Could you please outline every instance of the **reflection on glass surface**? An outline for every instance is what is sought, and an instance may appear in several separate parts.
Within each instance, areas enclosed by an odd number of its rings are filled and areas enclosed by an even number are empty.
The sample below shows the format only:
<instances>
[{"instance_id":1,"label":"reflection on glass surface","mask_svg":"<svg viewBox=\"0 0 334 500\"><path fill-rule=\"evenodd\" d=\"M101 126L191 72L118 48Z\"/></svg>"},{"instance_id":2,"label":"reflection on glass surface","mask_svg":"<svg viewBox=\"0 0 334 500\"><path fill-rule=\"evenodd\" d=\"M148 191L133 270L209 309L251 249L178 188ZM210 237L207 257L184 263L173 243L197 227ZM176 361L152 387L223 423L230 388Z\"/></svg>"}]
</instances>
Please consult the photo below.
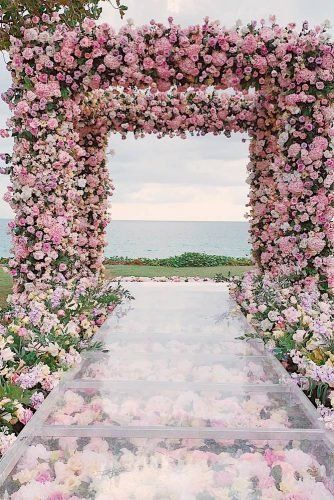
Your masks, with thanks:
<instances>
[{"instance_id":1,"label":"reflection on glass surface","mask_svg":"<svg viewBox=\"0 0 334 500\"><path fill-rule=\"evenodd\" d=\"M108 341L108 334L119 332L144 334L154 332L158 334L165 333L200 333L204 336L207 334L218 333L230 339L249 331L250 327L230 297L226 285L212 283L192 284L174 284L174 288L171 284L163 283L159 288L157 283L147 284L127 283L126 286L130 285L130 292L134 295L135 300L117 307L102 329L101 334L106 341Z\"/></svg>"},{"instance_id":2,"label":"reflection on glass surface","mask_svg":"<svg viewBox=\"0 0 334 500\"><path fill-rule=\"evenodd\" d=\"M46 499L92 499L105 500L114 498L118 500L194 499L198 500L221 499L255 500L260 499L274 499L333 500L333 457L323 441L294 440L274 441L193 439L135 438L63 438L38 439L30 445L10 476L0 490L0 496L11 500Z\"/></svg>"},{"instance_id":3,"label":"reflection on glass surface","mask_svg":"<svg viewBox=\"0 0 334 500\"><path fill-rule=\"evenodd\" d=\"M189 335L185 336L164 334L154 334L142 336L124 334L126 335L116 335L108 338L108 342L105 347L104 351L108 351L112 355L118 357L123 357L130 353L147 354L174 355L223 355L257 356L265 353L264 346L261 342L249 341L227 340L223 340L221 336L208 335L206 339L199 335Z\"/></svg>"},{"instance_id":4,"label":"reflection on glass surface","mask_svg":"<svg viewBox=\"0 0 334 500\"><path fill-rule=\"evenodd\" d=\"M183 389L169 389L153 387L125 389L107 384L103 387L98 389L85 388L68 389L60 397L56 406L48 418L47 423L51 425L82 425L136 426L145 427L155 426L176 427L208 427L228 429L288 429L295 428L302 429L311 428L313 423L305 412L304 408L299 399L291 392L260 391L256 392L238 391L228 391L209 389L205 390L193 388Z\"/></svg>"},{"instance_id":5,"label":"reflection on glass surface","mask_svg":"<svg viewBox=\"0 0 334 500\"><path fill-rule=\"evenodd\" d=\"M76 375L76 379L89 380L128 380L139 381L202 382L233 384L263 384L267 383L276 384L280 382L282 376L276 369L271 358L263 356L252 357L188 356L178 356L148 355L136 353L122 357L115 357L112 353L98 356L94 355L85 359L81 368Z\"/></svg>"}]
</instances>

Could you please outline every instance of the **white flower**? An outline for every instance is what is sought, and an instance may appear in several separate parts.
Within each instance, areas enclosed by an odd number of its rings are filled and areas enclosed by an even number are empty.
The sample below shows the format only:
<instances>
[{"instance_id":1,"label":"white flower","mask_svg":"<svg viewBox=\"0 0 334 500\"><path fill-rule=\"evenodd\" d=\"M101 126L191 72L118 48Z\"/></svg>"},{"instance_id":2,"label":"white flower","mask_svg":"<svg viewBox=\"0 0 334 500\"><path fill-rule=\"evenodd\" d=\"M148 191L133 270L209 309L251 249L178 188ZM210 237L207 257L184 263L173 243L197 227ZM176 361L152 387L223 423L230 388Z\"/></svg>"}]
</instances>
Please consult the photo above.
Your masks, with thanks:
<instances>
[{"instance_id":1,"label":"white flower","mask_svg":"<svg viewBox=\"0 0 334 500\"><path fill-rule=\"evenodd\" d=\"M4 361L10 361L14 360L14 353L11 349L7 347L7 348L1 350L0 353L0 359Z\"/></svg>"},{"instance_id":2,"label":"white flower","mask_svg":"<svg viewBox=\"0 0 334 500\"><path fill-rule=\"evenodd\" d=\"M279 315L277 311L270 311L268 314L268 319L272 322L276 322L278 319Z\"/></svg>"},{"instance_id":3,"label":"white flower","mask_svg":"<svg viewBox=\"0 0 334 500\"><path fill-rule=\"evenodd\" d=\"M298 343L301 343L303 340L306 332L303 330L300 329L296 331L297 332L293 335L293 339Z\"/></svg>"},{"instance_id":4,"label":"white flower","mask_svg":"<svg viewBox=\"0 0 334 500\"><path fill-rule=\"evenodd\" d=\"M277 143L281 146L283 146L288 139L289 139L289 135L288 132L283 132L279 135Z\"/></svg>"},{"instance_id":5,"label":"white flower","mask_svg":"<svg viewBox=\"0 0 334 500\"><path fill-rule=\"evenodd\" d=\"M85 187L87 183L86 179L82 178L80 178L79 180L78 178L77 184L80 188L84 188Z\"/></svg>"},{"instance_id":6,"label":"white flower","mask_svg":"<svg viewBox=\"0 0 334 500\"><path fill-rule=\"evenodd\" d=\"M265 320L261 321L260 326L263 331L271 330L273 326L273 323L268 320L270 319L263 319Z\"/></svg>"},{"instance_id":7,"label":"white flower","mask_svg":"<svg viewBox=\"0 0 334 500\"><path fill-rule=\"evenodd\" d=\"M32 193L32 189L30 187L26 186L25 186L21 189L21 193L20 198L25 201L26 201L31 197Z\"/></svg>"}]
</instances>

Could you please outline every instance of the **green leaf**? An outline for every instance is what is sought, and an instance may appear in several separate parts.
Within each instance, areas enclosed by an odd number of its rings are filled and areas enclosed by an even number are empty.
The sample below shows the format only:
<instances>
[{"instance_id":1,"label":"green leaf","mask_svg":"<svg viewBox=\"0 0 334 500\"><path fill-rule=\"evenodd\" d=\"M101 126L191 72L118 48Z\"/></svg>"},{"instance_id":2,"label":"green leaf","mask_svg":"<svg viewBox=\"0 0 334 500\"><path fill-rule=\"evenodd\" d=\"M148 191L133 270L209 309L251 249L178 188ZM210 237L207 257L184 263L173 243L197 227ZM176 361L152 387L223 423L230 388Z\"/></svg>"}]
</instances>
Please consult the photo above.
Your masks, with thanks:
<instances>
[{"instance_id":1,"label":"green leaf","mask_svg":"<svg viewBox=\"0 0 334 500\"><path fill-rule=\"evenodd\" d=\"M30 141L33 141L34 137L32 133L31 132L27 130L23 130L19 135L18 133L18 137L24 138Z\"/></svg>"},{"instance_id":2,"label":"green leaf","mask_svg":"<svg viewBox=\"0 0 334 500\"><path fill-rule=\"evenodd\" d=\"M282 480L282 469L280 465L275 465L272 469L270 475L274 478L277 490L278 489L280 489L280 484Z\"/></svg>"},{"instance_id":3,"label":"green leaf","mask_svg":"<svg viewBox=\"0 0 334 500\"><path fill-rule=\"evenodd\" d=\"M32 81L27 77L24 77L24 88L27 90L31 90L33 87Z\"/></svg>"},{"instance_id":4,"label":"green leaf","mask_svg":"<svg viewBox=\"0 0 334 500\"><path fill-rule=\"evenodd\" d=\"M66 99L71 95L71 92L69 88L65 87L64 86L61 90L61 96Z\"/></svg>"}]
</instances>

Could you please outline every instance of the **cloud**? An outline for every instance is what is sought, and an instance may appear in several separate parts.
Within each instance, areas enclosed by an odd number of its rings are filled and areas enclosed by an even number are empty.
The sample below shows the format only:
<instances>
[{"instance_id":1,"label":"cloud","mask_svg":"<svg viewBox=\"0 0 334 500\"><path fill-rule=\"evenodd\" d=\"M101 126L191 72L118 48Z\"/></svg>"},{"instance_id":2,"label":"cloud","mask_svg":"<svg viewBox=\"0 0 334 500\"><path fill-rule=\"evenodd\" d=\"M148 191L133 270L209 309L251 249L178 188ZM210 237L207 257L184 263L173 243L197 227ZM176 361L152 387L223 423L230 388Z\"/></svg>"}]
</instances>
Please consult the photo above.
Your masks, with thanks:
<instances>
[{"instance_id":1,"label":"cloud","mask_svg":"<svg viewBox=\"0 0 334 500\"><path fill-rule=\"evenodd\" d=\"M286 24L295 20L300 26L306 18L312 24L322 23L326 18L334 19L334 3L329 0L292 0L282 0L278 2L274 0L140 0L127 0L128 11L124 19L132 18L137 25L146 24L151 18L166 22L168 15L173 15L176 22L185 25L201 23L204 17L208 16L212 19L219 19L223 25L230 27L234 25L236 20L240 18L245 24L253 19L258 20L262 18L268 19L269 15L276 14L279 23ZM122 23L117 13L110 5L106 4L103 10L103 21L112 23L115 27L119 27Z\"/></svg>"},{"instance_id":2,"label":"cloud","mask_svg":"<svg viewBox=\"0 0 334 500\"><path fill-rule=\"evenodd\" d=\"M235 221L244 219L244 215L246 211L244 202L247 197L247 187L241 186L232 189L227 187L207 188L181 187L154 185L148 185L140 189L133 195L131 203L127 203L119 202L115 200L112 205L112 211L114 219L143 220L218 220L228 220Z\"/></svg>"},{"instance_id":3,"label":"cloud","mask_svg":"<svg viewBox=\"0 0 334 500\"><path fill-rule=\"evenodd\" d=\"M167 3L167 10L172 13L179 13L182 7L183 0L168 0Z\"/></svg>"}]
</instances>

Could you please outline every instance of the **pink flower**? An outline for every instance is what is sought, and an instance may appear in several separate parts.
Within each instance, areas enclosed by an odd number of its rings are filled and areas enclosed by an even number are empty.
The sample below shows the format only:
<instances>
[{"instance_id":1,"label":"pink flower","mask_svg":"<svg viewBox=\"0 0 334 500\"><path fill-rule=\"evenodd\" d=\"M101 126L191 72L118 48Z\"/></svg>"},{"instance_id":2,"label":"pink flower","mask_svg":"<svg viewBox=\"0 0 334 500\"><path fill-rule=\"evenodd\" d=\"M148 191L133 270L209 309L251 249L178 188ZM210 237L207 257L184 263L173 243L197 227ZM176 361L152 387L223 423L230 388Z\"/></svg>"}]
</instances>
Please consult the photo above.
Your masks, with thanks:
<instances>
[{"instance_id":1,"label":"pink flower","mask_svg":"<svg viewBox=\"0 0 334 500\"><path fill-rule=\"evenodd\" d=\"M242 51L246 54L251 54L256 51L257 45L257 40L253 34L247 34L244 39L242 45Z\"/></svg>"},{"instance_id":2,"label":"pink flower","mask_svg":"<svg viewBox=\"0 0 334 500\"><path fill-rule=\"evenodd\" d=\"M33 414L33 412L29 409L24 409L22 412L21 410L18 416L19 420L22 424L26 425L31 418L32 418Z\"/></svg>"},{"instance_id":3,"label":"pink flower","mask_svg":"<svg viewBox=\"0 0 334 500\"><path fill-rule=\"evenodd\" d=\"M47 126L52 129L56 129L58 126L58 120L55 118L50 118L47 123Z\"/></svg>"},{"instance_id":4,"label":"pink flower","mask_svg":"<svg viewBox=\"0 0 334 500\"><path fill-rule=\"evenodd\" d=\"M221 51L214 51L212 54L212 64L216 66L222 66L226 63L227 59L227 57L225 53Z\"/></svg>"},{"instance_id":5,"label":"pink flower","mask_svg":"<svg viewBox=\"0 0 334 500\"><path fill-rule=\"evenodd\" d=\"M136 64L138 58L136 54L132 52L129 52L125 55L124 60L129 66Z\"/></svg>"},{"instance_id":6,"label":"pink flower","mask_svg":"<svg viewBox=\"0 0 334 500\"><path fill-rule=\"evenodd\" d=\"M313 237L308 238L307 243L308 248L313 254L317 254L321 252L324 248L326 245L326 244L325 240L317 236L313 236Z\"/></svg>"},{"instance_id":7,"label":"pink flower","mask_svg":"<svg viewBox=\"0 0 334 500\"><path fill-rule=\"evenodd\" d=\"M29 60L33 59L34 57L34 52L32 48L28 47L24 49L22 53L24 59Z\"/></svg>"},{"instance_id":8,"label":"pink flower","mask_svg":"<svg viewBox=\"0 0 334 500\"><path fill-rule=\"evenodd\" d=\"M180 61L179 66L182 73L188 74L194 76L196 76L199 72L195 63L190 59L189 58L185 58Z\"/></svg>"},{"instance_id":9,"label":"pink flower","mask_svg":"<svg viewBox=\"0 0 334 500\"><path fill-rule=\"evenodd\" d=\"M48 496L48 500L67 500L68 496L60 492L55 492Z\"/></svg>"},{"instance_id":10,"label":"pink flower","mask_svg":"<svg viewBox=\"0 0 334 500\"><path fill-rule=\"evenodd\" d=\"M45 256L44 252L40 251L35 251L33 254L35 260L42 260Z\"/></svg>"},{"instance_id":11,"label":"pink flower","mask_svg":"<svg viewBox=\"0 0 334 500\"><path fill-rule=\"evenodd\" d=\"M149 70L154 68L155 64L153 59L150 57L145 57L143 61L143 67L145 70Z\"/></svg>"},{"instance_id":12,"label":"pink flower","mask_svg":"<svg viewBox=\"0 0 334 500\"><path fill-rule=\"evenodd\" d=\"M105 66L110 69L117 69L120 67L121 63L120 63L119 59L109 54L105 56L104 61Z\"/></svg>"},{"instance_id":13,"label":"pink flower","mask_svg":"<svg viewBox=\"0 0 334 500\"><path fill-rule=\"evenodd\" d=\"M41 471L36 477L35 479L36 481L41 483L44 484L44 483L52 481L52 477L50 471L46 470L45 471Z\"/></svg>"},{"instance_id":14,"label":"pink flower","mask_svg":"<svg viewBox=\"0 0 334 500\"><path fill-rule=\"evenodd\" d=\"M301 147L299 143L294 143L289 147L288 152L288 156L292 157L296 157L299 154Z\"/></svg>"},{"instance_id":15,"label":"pink flower","mask_svg":"<svg viewBox=\"0 0 334 500\"><path fill-rule=\"evenodd\" d=\"M28 335L28 330L24 327L20 327L17 333L19 335L17 336L24 337Z\"/></svg>"}]
</instances>

